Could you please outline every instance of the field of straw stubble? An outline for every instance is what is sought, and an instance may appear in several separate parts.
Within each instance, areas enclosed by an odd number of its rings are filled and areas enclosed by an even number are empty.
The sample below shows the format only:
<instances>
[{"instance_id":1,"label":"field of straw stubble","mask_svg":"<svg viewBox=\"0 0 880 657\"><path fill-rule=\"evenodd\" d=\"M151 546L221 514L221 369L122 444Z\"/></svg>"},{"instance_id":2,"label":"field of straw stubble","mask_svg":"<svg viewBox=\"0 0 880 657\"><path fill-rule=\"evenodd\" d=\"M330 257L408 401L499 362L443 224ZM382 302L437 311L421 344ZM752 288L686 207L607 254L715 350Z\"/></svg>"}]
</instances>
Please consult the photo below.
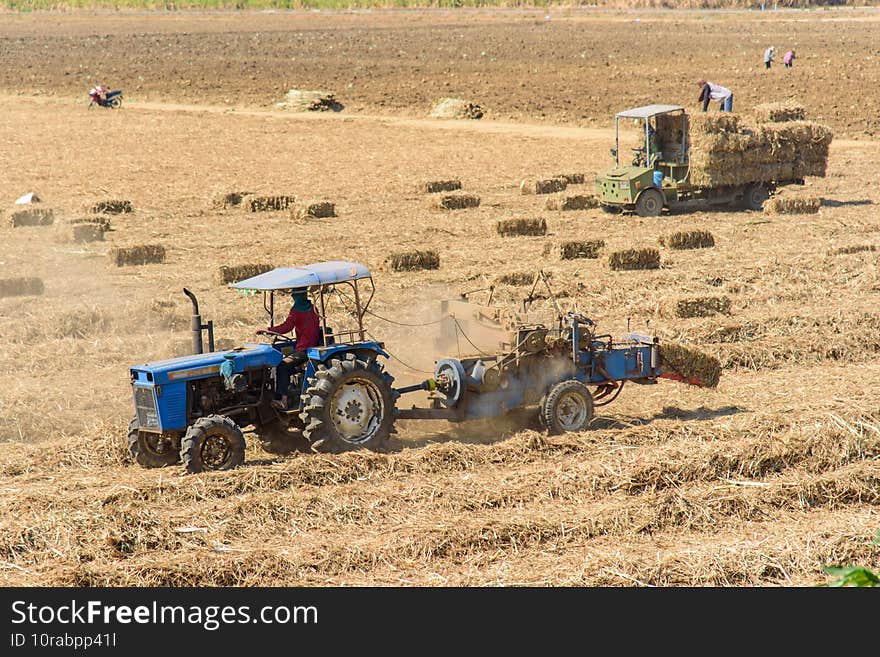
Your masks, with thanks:
<instances>
[{"instance_id":1,"label":"field of straw stubble","mask_svg":"<svg viewBox=\"0 0 880 657\"><path fill-rule=\"evenodd\" d=\"M812 178L796 193L822 199L816 213L699 212L646 219L605 215L598 209L548 210L547 195L521 194L520 181L582 172L586 184L573 183L555 196L591 194L590 180L609 165L608 103L582 103L596 125L554 124L538 113L458 122L430 120L421 97L407 105L405 58L368 58L362 60L385 86L398 75L402 85L395 112L380 113L366 90L340 113L295 115L243 101L233 112L210 97L140 100L133 90L123 111L87 111L78 87L47 73L38 95L16 95L7 80L0 104L1 277L42 279L41 294L0 298L0 491L0 583L80 585L542 585L791 586L822 582L824 564L880 565L880 550L872 545L880 496L880 285L875 249L880 245L880 143L862 132L861 111L837 123L829 106L816 109L835 131L826 178ZM277 458L249 445L245 466L232 472L185 476L180 469L144 470L129 462L121 446L131 412L128 366L174 353L187 338L189 306L180 289L193 288L222 339L240 344L265 322L257 300L234 295L221 284L221 266L290 264L342 258L363 262L375 272L377 315L412 323L437 317L440 299L497 282L496 303L512 308L529 288L517 285L539 268L548 272L563 305L586 312L608 333L645 329L716 355L725 367L717 390L703 390L674 383L628 389L583 433L547 438L526 414L491 423L402 422L388 453ZM418 382L432 363L429 329L404 328L371 318L369 330L397 356L388 366L402 384ZM56 16L44 23L4 16L1 31L19 57L16 34L88 53L79 19ZM335 216L316 218L292 208L261 213L215 201L232 192L334 204ZM182 40L220 31L213 17L142 18L138 33ZM580 22L584 30L612 29L630 67L654 60L657 53L611 15ZM132 211L110 215L103 241L73 241L70 223L90 218L89 207L106 200L130 200ZM361 17L352 40L385 42L388 29L430 29L431 15ZM111 58L117 83L189 66L185 47L133 71L122 54ZM11 226L15 197L36 190L55 217L50 225ZM458 210L441 209L424 183L454 179L481 203ZM489 39L533 38L534 22L469 16ZM619 272L608 267L611 252L641 248L660 250L660 268ZM438 269L395 272L385 260L392 252L436 250ZM259 85L259 61L253 79L237 66L203 75L224 90ZM119 248L161 245L158 263L116 266ZM546 235L500 235L495 224L508 219L544 219ZM528 94L553 96L560 88L555 72L528 81ZM594 257L561 258L563 243L602 241ZM89 28L110 36L126 30L125 16L96 17ZM224 22L226 40L245 41L267 26L243 19L238 32ZM720 25L692 16L679 24L699 38ZM769 27L732 15L726 27L758 35ZM580 53L574 18L553 35ZM815 22L788 22L792 39L816 37ZM693 104L688 84L661 100ZM695 249L673 234L706 231ZM310 59L302 75L320 89L319 72ZM693 63L679 63L683 80L703 74ZM296 30L318 29L317 18L296 17ZM295 74L265 73L292 88ZM564 78L567 64L549 59L546 65ZM429 80L419 93L449 95Z\"/></svg>"}]
</instances>

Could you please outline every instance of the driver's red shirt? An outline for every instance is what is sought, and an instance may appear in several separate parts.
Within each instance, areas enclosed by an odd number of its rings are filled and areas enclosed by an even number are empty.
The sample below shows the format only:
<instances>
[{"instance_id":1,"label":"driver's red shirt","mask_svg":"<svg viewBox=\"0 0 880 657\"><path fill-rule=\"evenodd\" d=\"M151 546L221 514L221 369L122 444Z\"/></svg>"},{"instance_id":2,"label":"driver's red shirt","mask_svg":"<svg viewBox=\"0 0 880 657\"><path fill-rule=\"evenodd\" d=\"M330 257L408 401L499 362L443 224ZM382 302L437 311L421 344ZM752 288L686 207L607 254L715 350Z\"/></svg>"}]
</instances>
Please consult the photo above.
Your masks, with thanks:
<instances>
[{"instance_id":1,"label":"driver's red shirt","mask_svg":"<svg viewBox=\"0 0 880 657\"><path fill-rule=\"evenodd\" d=\"M295 350L300 351L320 345L320 325L319 318L313 306L309 311L296 311L292 307L286 320L280 324L268 327L268 330L278 333L288 333L291 329L295 329L296 345Z\"/></svg>"}]
</instances>

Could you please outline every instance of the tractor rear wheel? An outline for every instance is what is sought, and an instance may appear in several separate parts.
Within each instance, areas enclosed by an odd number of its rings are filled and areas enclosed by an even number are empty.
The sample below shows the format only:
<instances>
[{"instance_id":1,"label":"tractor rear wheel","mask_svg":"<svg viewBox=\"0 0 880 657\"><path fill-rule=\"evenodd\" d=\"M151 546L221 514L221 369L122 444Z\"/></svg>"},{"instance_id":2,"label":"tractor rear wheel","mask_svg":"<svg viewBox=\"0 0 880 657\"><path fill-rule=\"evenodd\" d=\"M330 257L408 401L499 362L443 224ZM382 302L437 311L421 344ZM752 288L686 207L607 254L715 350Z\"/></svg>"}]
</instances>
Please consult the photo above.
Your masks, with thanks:
<instances>
[{"instance_id":1,"label":"tractor rear wheel","mask_svg":"<svg viewBox=\"0 0 880 657\"><path fill-rule=\"evenodd\" d=\"M358 449L381 450L392 431L396 413L394 403L397 395L392 388L393 379L376 360L363 360L348 352L343 359L332 358L328 366L321 364L315 374L307 382L303 408L300 418L305 426L303 434L310 442L312 451L336 453Z\"/></svg>"},{"instance_id":2,"label":"tractor rear wheel","mask_svg":"<svg viewBox=\"0 0 880 657\"><path fill-rule=\"evenodd\" d=\"M636 202L635 207L636 212L640 217L655 216L659 216L662 211L664 203L664 198L661 192L654 188L649 188L644 190L639 196Z\"/></svg>"},{"instance_id":3,"label":"tractor rear wheel","mask_svg":"<svg viewBox=\"0 0 880 657\"><path fill-rule=\"evenodd\" d=\"M165 467L178 463L180 459L179 453L163 435L151 432L139 431L139 419L135 418L130 422L127 437L127 441L129 452L136 463L145 468Z\"/></svg>"},{"instance_id":4,"label":"tractor rear wheel","mask_svg":"<svg viewBox=\"0 0 880 657\"><path fill-rule=\"evenodd\" d=\"M241 429L228 417L220 415L209 415L197 420L189 428L181 441L180 458L189 473L196 473L205 471L228 470L236 467L244 463L245 439Z\"/></svg>"},{"instance_id":5,"label":"tractor rear wheel","mask_svg":"<svg viewBox=\"0 0 880 657\"><path fill-rule=\"evenodd\" d=\"M764 203L769 197L769 191L765 186L759 183L756 183L747 185L744 191L742 201L742 208L749 210L760 211L763 209Z\"/></svg>"},{"instance_id":6,"label":"tractor rear wheel","mask_svg":"<svg viewBox=\"0 0 880 657\"><path fill-rule=\"evenodd\" d=\"M586 385L576 380L567 380L554 385L542 400L540 407L540 421L552 436L568 432L576 432L586 430L593 418L594 408L592 393Z\"/></svg>"},{"instance_id":7,"label":"tractor rear wheel","mask_svg":"<svg viewBox=\"0 0 880 657\"><path fill-rule=\"evenodd\" d=\"M260 427L258 433L262 449L268 453L278 455L286 455L295 452L310 452L310 442L302 435L302 426L284 426L281 420Z\"/></svg>"}]
</instances>

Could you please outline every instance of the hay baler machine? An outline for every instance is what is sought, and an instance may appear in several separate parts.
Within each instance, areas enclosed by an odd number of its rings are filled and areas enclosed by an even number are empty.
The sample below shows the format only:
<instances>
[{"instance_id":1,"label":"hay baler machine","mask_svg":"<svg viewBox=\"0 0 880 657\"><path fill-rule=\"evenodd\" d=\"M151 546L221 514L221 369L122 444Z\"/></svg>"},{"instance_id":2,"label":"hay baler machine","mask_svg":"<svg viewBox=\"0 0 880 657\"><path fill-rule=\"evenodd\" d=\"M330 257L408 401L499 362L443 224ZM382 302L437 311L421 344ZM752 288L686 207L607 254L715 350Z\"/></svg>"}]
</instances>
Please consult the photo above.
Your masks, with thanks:
<instances>
[{"instance_id":1,"label":"hay baler machine","mask_svg":"<svg viewBox=\"0 0 880 657\"><path fill-rule=\"evenodd\" d=\"M610 151L616 165L607 173L596 179L596 194L601 208L608 213L633 212L640 216L659 216L665 207L674 210L711 206L737 206L749 210L761 210L765 201L781 184L803 184L802 180L771 181L767 180L728 185L700 186L691 183L691 154L692 146L689 142L689 117L683 106L657 104L633 108L620 112L615 117L615 146ZM632 158L630 163L622 162L621 147L621 130L631 120L636 127L636 146L631 148Z\"/></svg>"},{"instance_id":2,"label":"hay baler machine","mask_svg":"<svg viewBox=\"0 0 880 657\"><path fill-rule=\"evenodd\" d=\"M397 419L441 419L457 422L495 417L518 408L537 406L540 423L552 434L585 430L591 424L595 408L609 404L617 398L627 382L642 385L651 385L664 378L699 386L714 386L717 382L717 373L704 378L698 368L662 368L663 356L658 338L639 333L630 333L620 337L596 333L596 324L582 313L558 312L553 325L507 320L508 341L503 343L497 353L486 353L460 358L447 357L436 361L434 376L418 384L395 389L401 395L418 391L429 391L429 408L398 408ZM456 332L468 320L484 325L500 320L498 309L457 301L444 305L451 314ZM681 362L681 347L674 347L669 354Z\"/></svg>"}]
</instances>

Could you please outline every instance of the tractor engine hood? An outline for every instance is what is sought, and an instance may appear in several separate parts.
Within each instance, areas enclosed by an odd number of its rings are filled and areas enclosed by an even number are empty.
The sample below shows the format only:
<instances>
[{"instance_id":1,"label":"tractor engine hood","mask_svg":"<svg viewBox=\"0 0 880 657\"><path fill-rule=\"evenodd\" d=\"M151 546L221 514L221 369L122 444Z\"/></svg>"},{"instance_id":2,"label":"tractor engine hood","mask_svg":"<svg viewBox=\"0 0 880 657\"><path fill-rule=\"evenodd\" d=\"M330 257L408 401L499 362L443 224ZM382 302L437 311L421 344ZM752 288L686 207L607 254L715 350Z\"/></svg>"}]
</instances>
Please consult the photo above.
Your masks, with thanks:
<instances>
[{"instance_id":1,"label":"tractor engine hood","mask_svg":"<svg viewBox=\"0 0 880 657\"><path fill-rule=\"evenodd\" d=\"M651 170L650 168L629 165L631 166L619 166L614 168L607 173L605 177L611 179L622 179L627 180L639 177L647 171Z\"/></svg>"},{"instance_id":2,"label":"tractor engine hood","mask_svg":"<svg viewBox=\"0 0 880 657\"><path fill-rule=\"evenodd\" d=\"M277 366L283 357L280 351L267 344L249 344L232 350L192 355L140 364L131 368L131 380L159 385L186 380L218 376L223 362L231 355L235 373L264 367Z\"/></svg>"}]
</instances>

